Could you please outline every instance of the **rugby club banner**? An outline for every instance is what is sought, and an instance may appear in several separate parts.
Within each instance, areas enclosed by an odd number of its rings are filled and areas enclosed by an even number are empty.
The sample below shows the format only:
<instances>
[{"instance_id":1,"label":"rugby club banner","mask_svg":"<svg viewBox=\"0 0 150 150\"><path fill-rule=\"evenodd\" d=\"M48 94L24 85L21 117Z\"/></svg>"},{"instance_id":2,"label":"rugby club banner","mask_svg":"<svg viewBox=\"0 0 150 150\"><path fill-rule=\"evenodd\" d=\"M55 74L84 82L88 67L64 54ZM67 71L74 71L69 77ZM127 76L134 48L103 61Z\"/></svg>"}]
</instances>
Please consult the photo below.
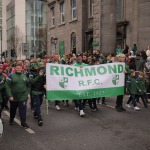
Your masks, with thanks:
<instances>
[{"instance_id":1,"label":"rugby club banner","mask_svg":"<svg viewBox=\"0 0 150 150\"><path fill-rule=\"evenodd\" d=\"M124 72L125 64L123 63L111 63L109 64L97 65L91 66L87 66L82 68L73 66L66 65L52 64L47 64L46 67L46 77L47 95L47 99L50 100L72 100L87 99L91 98L108 97L120 95L124 95Z\"/></svg>"}]
</instances>

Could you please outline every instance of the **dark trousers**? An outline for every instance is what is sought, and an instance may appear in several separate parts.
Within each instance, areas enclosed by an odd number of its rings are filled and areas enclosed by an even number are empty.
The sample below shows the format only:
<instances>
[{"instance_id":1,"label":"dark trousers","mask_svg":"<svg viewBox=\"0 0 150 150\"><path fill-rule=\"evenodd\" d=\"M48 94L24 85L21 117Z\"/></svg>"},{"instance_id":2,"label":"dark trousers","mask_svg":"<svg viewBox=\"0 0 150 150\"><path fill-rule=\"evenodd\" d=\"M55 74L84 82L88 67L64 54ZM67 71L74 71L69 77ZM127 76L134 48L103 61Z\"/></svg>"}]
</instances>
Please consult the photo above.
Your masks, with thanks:
<instances>
[{"instance_id":1,"label":"dark trousers","mask_svg":"<svg viewBox=\"0 0 150 150\"><path fill-rule=\"evenodd\" d=\"M95 99L88 100L89 105L91 109L97 109L97 105L96 102L97 98L93 98Z\"/></svg>"},{"instance_id":2,"label":"dark trousers","mask_svg":"<svg viewBox=\"0 0 150 150\"><path fill-rule=\"evenodd\" d=\"M83 110L83 105L82 100L74 100L75 106L77 108L79 108L79 110Z\"/></svg>"},{"instance_id":3,"label":"dark trousers","mask_svg":"<svg viewBox=\"0 0 150 150\"><path fill-rule=\"evenodd\" d=\"M127 104L129 104L132 100L132 103L134 107L137 106L136 101L136 95L135 94L131 94L128 100Z\"/></svg>"},{"instance_id":4,"label":"dark trousers","mask_svg":"<svg viewBox=\"0 0 150 150\"><path fill-rule=\"evenodd\" d=\"M17 108L19 109L19 114L21 122L21 123L25 123L26 121L26 116L27 102L23 101L11 101L10 104L10 122L14 122L13 121L15 117Z\"/></svg>"},{"instance_id":5,"label":"dark trousers","mask_svg":"<svg viewBox=\"0 0 150 150\"><path fill-rule=\"evenodd\" d=\"M143 103L146 108L147 106L145 96L146 95L137 95L137 103L139 100L139 98L141 98Z\"/></svg>"},{"instance_id":6,"label":"dark trousers","mask_svg":"<svg viewBox=\"0 0 150 150\"><path fill-rule=\"evenodd\" d=\"M34 99L32 93L31 96L31 100L30 105L32 110L34 110Z\"/></svg>"},{"instance_id":7,"label":"dark trousers","mask_svg":"<svg viewBox=\"0 0 150 150\"><path fill-rule=\"evenodd\" d=\"M1 119L2 107L2 103L0 103L0 119Z\"/></svg>"},{"instance_id":8,"label":"dark trousers","mask_svg":"<svg viewBox=\"0 0 150 150\"><path fill-rule=\"evenodd\" d=\"M33 95L34 103L34 116L37 116L39 120L40 118L41 120L41 107L43 100L43 94L38 94L40 95Z\"/></svg>"},{"instance_id":9,"label":"dark trousers","mask_svg":"<svg viewBox=\"0 0 150 150\"><path fill-rule=\"evenodd\" d=\"M116 107L122 107L123 101L123 95L118 95L116 101Z\"/></svg>"},{"instance_id":10,"label":"dark trousers","mask_svg":"<svg viewBox=\"0 0 150 150\"><path fill-rule=\"evenodd\" d=\"M2 109L4 109L8 104L8 98L5 96L3 96Z\"/></svg>"}]
</instances>

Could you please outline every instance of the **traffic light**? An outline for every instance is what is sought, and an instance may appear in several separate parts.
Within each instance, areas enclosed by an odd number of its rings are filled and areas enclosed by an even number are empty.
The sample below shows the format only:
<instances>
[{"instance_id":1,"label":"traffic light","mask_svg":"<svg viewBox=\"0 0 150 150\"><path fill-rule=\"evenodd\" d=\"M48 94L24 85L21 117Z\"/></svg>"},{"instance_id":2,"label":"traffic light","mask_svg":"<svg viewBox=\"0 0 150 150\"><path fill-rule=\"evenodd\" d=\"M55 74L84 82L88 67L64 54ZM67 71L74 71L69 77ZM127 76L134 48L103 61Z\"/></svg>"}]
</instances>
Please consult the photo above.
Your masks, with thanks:
<instances>
[{"instance_id":1,"label":"traffic light","mask_svg":"<svg viewBox=\"0 0 150 150\"><path fill-rule=\"evenodd\" d=\"M11 57L15 57L15 50L11 49Z\"/></svg>"}]
</instances>

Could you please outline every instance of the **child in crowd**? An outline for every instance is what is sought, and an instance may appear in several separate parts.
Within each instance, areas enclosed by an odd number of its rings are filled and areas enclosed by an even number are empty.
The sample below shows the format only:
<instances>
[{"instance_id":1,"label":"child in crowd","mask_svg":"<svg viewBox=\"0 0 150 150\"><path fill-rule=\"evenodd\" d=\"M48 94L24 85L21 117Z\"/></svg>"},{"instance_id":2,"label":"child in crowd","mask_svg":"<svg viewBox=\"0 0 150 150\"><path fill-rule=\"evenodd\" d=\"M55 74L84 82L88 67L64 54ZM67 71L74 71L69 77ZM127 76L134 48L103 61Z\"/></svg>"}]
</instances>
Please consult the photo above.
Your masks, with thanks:
<instances>
[{"instance_id":1,"label":"child in crowd","mask_svg":"<svg viewBox=\"0 0 150 150\"><path fill-rule=\"evenodd\" d=\"M136 98L136 94L137 96L138 92L141 92L141 90L138 86L137 82L135 78L135 71L131 69L130 72L130 76L127 81L127 88L129 92L130 96L128 101L126 105L129 109L131 107L130 104L131 100L134 107L134 111L135 110L137 111L141 109L138 107L137 108Z\"/></svg>"},{"instance_id":2,"label":"child in crowd","mask_svg":"<svg viewBox=\"0 0 150 150\"><path fill-rule=\"evenodd\" d=\"M140 71L138 76L137 81L138 87L140 88L140 92L139 90L137 97L137 103L139 100L139 98L141 98L143 103L145 107L146 108L147 108L146 99L145 95L146 95L147 84L145 78L144 77L144 73Z\"/></svg>"}]
</instances>

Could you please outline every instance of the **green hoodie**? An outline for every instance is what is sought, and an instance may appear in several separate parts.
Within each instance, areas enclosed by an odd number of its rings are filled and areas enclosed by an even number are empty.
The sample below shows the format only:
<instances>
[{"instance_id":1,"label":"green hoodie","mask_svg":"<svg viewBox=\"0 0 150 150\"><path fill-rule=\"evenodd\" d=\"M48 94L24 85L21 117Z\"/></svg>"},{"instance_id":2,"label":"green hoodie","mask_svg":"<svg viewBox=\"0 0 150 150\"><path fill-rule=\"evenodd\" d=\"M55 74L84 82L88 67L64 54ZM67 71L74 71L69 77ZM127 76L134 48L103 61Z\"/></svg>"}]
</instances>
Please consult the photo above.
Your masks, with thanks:
<instances>
[{"instance_id":1,"label":"green hoodie","mask_svg":"<svg viewBox=\"0 0 150 150\"><path fill-rule=\"evenodd\" d=\"M72 65L75 66L79 67L84 66L82 67L87 66L89 65L82 62L76 62Z\"/></svg>"},{"instance_id":2,"label":"green hoodie","mask_svg":"<svg viewBox=\"0 0 150 150\"><path fill-rule=\"evenodd\" d=\"M13 96L14 97L14 101L27 101L28 97L28 95L30 92L29 79L22 73L15 73L11 74L7 79L6 82L6 93L8 97L9 98Z\"/></svg>"},{"instance_id":3,"label":"green hoodie","mask_svg":"<svg viewBox=\"0 0 150 150\"><path fill-rule=\"evenodd\" d=\"M138 86L140 89L140 91L138 91L138 95L143 95L144 93L145 91L146 93L147 85L146 80L143 78L139 78L137 79L138 85Z\"/></svg>"},{"instance_id":4,"label":"green hoodie","mask_svg":"<svg viewBox=\"0 0 150 150\"><path fill-rule=\"evenodd\" d=\"M136 94L140 91L140 87L139 89L138 84L136 80L133 76L130 76L130 77L127 82L127 88L130 94Z\"/></svg>"}]
</instances>

